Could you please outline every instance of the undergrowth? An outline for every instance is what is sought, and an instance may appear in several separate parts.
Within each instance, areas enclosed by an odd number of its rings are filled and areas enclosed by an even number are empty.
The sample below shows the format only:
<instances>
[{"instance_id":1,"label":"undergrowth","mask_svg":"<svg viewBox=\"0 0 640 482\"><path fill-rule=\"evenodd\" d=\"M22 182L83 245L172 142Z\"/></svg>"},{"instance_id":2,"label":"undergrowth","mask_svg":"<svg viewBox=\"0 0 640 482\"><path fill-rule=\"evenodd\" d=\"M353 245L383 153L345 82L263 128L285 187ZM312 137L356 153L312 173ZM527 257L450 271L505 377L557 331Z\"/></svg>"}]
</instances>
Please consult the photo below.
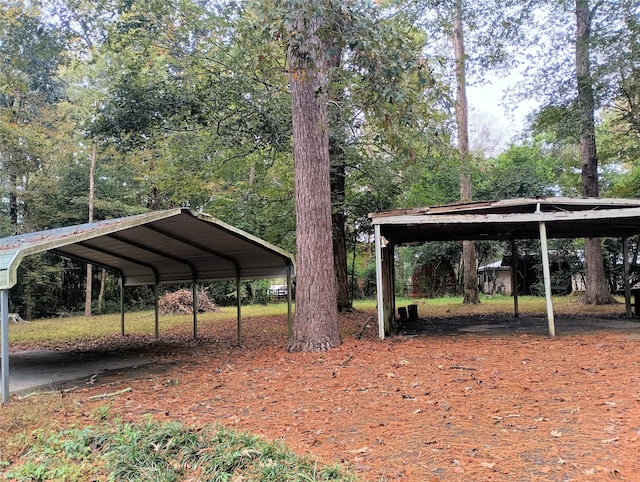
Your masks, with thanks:
<instances>
[{"instance_id":1,"label":"undergrowth","mask_svg":"<svg viewBox=\"0 0 640 482\"><path fill-rule=\"evenodd\" d=\"M209 481L327 481L331 480L356 481L356 477L338 466L320 466L313 459L297 457L281 442L268 442L255 435L231 431L217 425L198 428L188 427L178 422L159 422L149 419L139 424L126 423L120 420L113 422L102 421L90 427L72 427L57 432L38 430L32 434L32 443L16 461L0 461L0 476L1 480L66 481L103 480L120 481L150 480L164 482L188 480Z\"/></svg>"}]
</instances>

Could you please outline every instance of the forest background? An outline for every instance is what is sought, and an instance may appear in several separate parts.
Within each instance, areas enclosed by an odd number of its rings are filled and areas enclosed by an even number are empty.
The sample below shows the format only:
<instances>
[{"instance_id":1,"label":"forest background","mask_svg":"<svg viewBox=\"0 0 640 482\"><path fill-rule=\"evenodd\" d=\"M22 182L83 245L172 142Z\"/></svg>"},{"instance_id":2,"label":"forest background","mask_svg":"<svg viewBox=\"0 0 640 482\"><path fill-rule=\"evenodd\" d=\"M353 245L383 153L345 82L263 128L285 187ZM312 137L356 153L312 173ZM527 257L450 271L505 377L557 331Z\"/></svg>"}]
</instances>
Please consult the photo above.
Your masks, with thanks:
<instances>
[{"instance_id":1,"label":"forest background","mask_svg":"<svg viewBox=\"0 0 640 482\"><path fill-rule=\"evenodd\" d=\"M244 1L74 0L2 0L0 27L0 237L179 206L201 210L290 251L296 253L293 139L288 51L299 2ZM478 2L449 1L301 2L322 10L328 76L317 92L327 96L333 239L340 308L346 308L354 297L370 295L375 273L370 254L370 227L366 214L378 210L442 204L460 200L461 182L469 179L472 200L558 195L581 196L581 139L583 135L576 72L576 9L588 7L589 85L594 100L599 195L615 197L640 196L640 6L632 0L538 2L491 0ZM86 266L45 253L22 262L19 284L11 291L12 309L28 319L84 309ZM451 40L463 18L466 84L481 88L490 79L517 73L521 79L503 99L508 109L535 102L522 132L510 140L489 120L470 113L469 154L460 156L459 90L458 61ZM403 250L401 269L410 274L416 266L445 262L461 273L462 246L457 243L435 243ZM117 310L117 280L105 271L90 272L94 312ZM619 248L615 240L603 240L604 259L610 287L614 289ZM127 289L127 305L131 309L148 307L152 289ZM502 245L477 243L478 263L500 259ZM269 282L246 283L246 296L264 302ZM229 300L230 287L220 283L206 287L219 304ZM577 254L582 241L559 242L554 248ZM631 240L634 267L638 252L638 240ZM463 291L461 274L451 290Z\"/></svg>"}]
</instances>

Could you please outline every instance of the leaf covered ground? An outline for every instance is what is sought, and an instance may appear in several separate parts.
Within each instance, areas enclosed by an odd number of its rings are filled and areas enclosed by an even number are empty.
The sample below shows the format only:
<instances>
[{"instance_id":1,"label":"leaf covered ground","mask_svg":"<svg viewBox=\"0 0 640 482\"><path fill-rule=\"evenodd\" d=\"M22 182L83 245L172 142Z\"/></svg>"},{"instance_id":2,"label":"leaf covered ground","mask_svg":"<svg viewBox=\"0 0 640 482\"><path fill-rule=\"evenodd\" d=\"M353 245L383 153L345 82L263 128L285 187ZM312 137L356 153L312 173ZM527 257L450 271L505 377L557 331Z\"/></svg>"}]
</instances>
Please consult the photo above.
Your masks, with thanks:
<instances>
[{"instance_id":1,"label":"leaf covered ground","mask_svg":"<svg viewBox=\"0 0 640 482\"><path fill-rule=\"evenodd\" d=\"M286 318L281 316L255 318L243 321L243 344L237 346L234 322L200 323L200 339L192 341L187 330L164 334L159 341L147 336L105 337L90 343L90 348L152 353L156 361L152 368L115 374L78 385L64 396L74 402L45 414L61 426L89 423L89 414L102 410L126 422L142 422L150 416L159 421L179 421L188 426L203 427L217 422L228 428L257 434L269 440L282 440L297 453L314 457L327 464L342 463L367 481L534 481L637 480L640 468L640 323L617 324L613 330L603 320L573 318L582 329L562 332L553 340L537 330L514 330L506 316L498 324L500 329L466 333L436 329L424 335L377 339L377 324L371 323L360 340L356 336L373 313L341 314L343 345L323 354L286 353ZM37 422L9 423L7 415L34 401L29 397L3 407L3 433L24 429ZM546 327L545 317L532 317L532 323ZM477 327L496 321L483 317Z\"/></svg>"}]
</instances>

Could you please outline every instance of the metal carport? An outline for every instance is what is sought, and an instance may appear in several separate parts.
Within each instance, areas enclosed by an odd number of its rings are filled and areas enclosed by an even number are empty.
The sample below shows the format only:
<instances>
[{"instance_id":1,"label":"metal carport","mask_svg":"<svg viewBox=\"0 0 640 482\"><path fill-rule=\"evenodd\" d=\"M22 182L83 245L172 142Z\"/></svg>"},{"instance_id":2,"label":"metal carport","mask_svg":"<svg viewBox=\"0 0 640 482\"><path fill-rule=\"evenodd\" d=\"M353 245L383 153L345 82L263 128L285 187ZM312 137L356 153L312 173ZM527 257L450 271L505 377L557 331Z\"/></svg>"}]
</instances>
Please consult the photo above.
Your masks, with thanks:
<instances>
[{"instance_id":1,"label":"metal carport","mask_svg":"<svg viewBox=\"0 0 640 482\"><path fill-rule=\"evenodd\" d=\"M515 250L515 240L540 239L545 285L549 331L551 337L555 334L547 245L547 238L573 238L618 237L624 240L625 294L628 316L630 316L630 292L628 284L627 236L640 234L640 200L633 199L547 197L543 198L526 198L495 201L484 201L371 213L369 215L375 231L379 337L383 339L393 326L395 313L394 284L394 246L419 242L465 240L504 240L512 242L512 250ZM517 315L517 295L514 300Z\"/></svg>"},{"instance_id":2,"label":"metal carport","mask_svg":"<svg viewBox=\"0 0 640 482\"><path fill-rule=\"evenodd\" d=\"M6 403L9 399L8 316L9 291L17 282L17 269L24 257L44 251L49 251L114 271L120 278L122 304L121 329L124 335L124 320L123 291L125 286L154 285L156 289L156 316L155 330L158 337L157 286L162 283L191 282L194 290L194 309L196 283L200 281L236 280L237 293L238 341L241 339L241 314L239 290L242 279L286 277L288 288L289 322L291 317L291 278L294 273L294 256L254 236L203 213L195 213L184 207L170 210L155 211L133 216L7 237L0 239L0 289L2 402ZM197 310L193 309L194 338L197 336Z\"/></svg>"}]
</instances>

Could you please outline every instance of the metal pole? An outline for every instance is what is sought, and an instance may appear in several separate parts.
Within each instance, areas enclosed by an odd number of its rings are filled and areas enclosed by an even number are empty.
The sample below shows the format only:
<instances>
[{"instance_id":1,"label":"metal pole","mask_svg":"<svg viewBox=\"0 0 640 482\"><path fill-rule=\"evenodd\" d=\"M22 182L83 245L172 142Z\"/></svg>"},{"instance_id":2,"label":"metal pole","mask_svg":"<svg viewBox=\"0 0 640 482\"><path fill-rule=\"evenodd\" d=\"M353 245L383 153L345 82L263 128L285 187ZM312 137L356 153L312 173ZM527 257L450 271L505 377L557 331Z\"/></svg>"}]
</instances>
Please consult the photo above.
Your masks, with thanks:
<instances>
[{"instance_id":1,"label":"metal pole","mask_svg":"<svg viewBox=\"0 0 640 482\"><path fill-rule=\"evenodd\" d=\"M240 345L242 340L241 323L241 281L240 272L238 269L236 272L236 283L237 305L237 335L238 345Z\"/></svg>"},{"instance_id":2,"label":"metal pole","mask_svg":"<svg viewBox=\"0 0 640 482\"><path fill-rule=\"evenodd\" d=\"M192 283L192 300L193 322L193 334L194 340L197 339L198 334L197 333L197 283L195 278Z\"/></svg>"},{"instance_id":3,"label":"metal pole","mask_svg":"<svg viewBox=\"0 0 640 482\"><path fill-rule=\"evenodd\" d=\"M158 339L159 337L159 304L158 285L157 281L154 285L154 324L155 338Z\"/></svg>"},{"instance_id":4,"label":"metal pole","mask_svg":"<svg viewBox=\"0 0 640 482\"><path fill-rule=\"evenodd\" d=\"M631 295L629 279L629 270L628 247L628 240L625 236L623 239L623 260L624 278L625 300L626 318L632 318L631 299Z\"/></svg>"},{"instance_id":5,"label":"metal pole","mask_svg":"<svg viewBox=\"0 0 640 482\"><path fill-rule=\"evenodd\" d=\"M1 378L2 400L3 404L8 403L9 399L9 343L8 320L8 309L9 289L4 289L0 291L0 307L1 329L1 335L2 339L1 344Z\"/></svg>"},{"instance_id":6,"label":"metal pole","mask_svg":"<svg viewBox=\"0 0 640 482\"><path fill-rule=\"evenodd\" d=\"M124 283L124 279L121 275L120 280L120 298L121 320L121 335L124 336L125 334L125 308Z\"/></svg>"},{"instance_id":7,"label":"metal pole","mask_svg":"<svg viewBox=\"0 0 640 482\"><path fill-rule=\"evenodd\" d=\"M380 225L376 224L374 227L375 251L376 269L377 302L377 308L379 331L379 339L385 339L385 313L382 278L382 251L381 240Z\"/></svg>"},{"instance_id":8,"label":"metal pole","mask_svg":"<svg viewBox=\"0 0 640 482\"><path fill-rule=\"evenodd\" d=\"M555 337L555 326L553 309L551 287L550 267L548 253L546 226L544 222L540 222L539 225L541 245L541 252L543 264L543 271L545 291L549 333L550 337Z\"/></svg>"}]
</instances>

